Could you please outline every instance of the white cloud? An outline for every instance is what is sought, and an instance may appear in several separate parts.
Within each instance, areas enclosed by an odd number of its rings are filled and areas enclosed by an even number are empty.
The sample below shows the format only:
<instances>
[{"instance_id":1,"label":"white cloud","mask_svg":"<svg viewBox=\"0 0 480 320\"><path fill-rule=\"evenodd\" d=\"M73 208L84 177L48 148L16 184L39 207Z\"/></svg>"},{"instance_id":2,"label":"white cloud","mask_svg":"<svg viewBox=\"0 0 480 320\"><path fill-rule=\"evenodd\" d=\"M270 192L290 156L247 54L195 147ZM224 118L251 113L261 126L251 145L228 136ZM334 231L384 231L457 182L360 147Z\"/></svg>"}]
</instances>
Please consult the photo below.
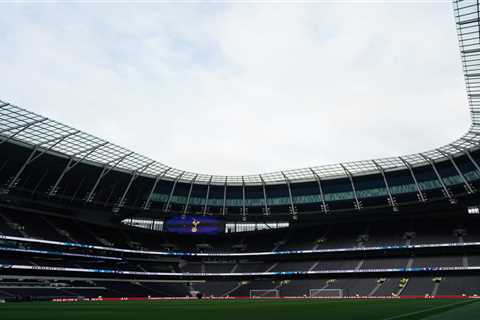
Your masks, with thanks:
<instances>
[{"instance_id":1,"label":"white cloud","mask_svg":"<svg viewBox=\"0 0 480 320\"><path fill-rule=\"evenodd\" d=\"M284 4L182 4L150 4L0 5L0 21L2 88L0 98L53 118L146 155L177 168L215 174L246 174L417 152L442 145L463 134L470 125L451 4L388 3L334 4L330 3Z\"/></svg>"}]
</instances>

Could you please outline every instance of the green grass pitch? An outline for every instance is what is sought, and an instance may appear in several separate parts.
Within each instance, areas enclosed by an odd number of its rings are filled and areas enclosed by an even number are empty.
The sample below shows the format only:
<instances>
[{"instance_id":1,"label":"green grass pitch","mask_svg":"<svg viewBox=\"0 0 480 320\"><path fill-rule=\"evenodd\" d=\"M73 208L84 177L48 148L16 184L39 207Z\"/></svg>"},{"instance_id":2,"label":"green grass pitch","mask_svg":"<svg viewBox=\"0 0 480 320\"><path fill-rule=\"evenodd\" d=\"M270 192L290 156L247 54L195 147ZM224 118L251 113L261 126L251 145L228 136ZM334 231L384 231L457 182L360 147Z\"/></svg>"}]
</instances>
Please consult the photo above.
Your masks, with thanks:
<instances>
[{"instance_id":1,"label":"green grass pitch","mask_svg":"<svg viewBox=\"0 0 480 320\"><path fill-rule=\"evenodd\" d=\"M440 320L452 319L459 320L480 319L480 301L461 299L454 300L444 299L425 299L345 300L206 300L146 301L80 302L61 303L51 302L8 303L0 305L0 320L15 319L21 320L42 319L48 320L57 319L73 320L77 319L126 320L162 319L175 320L254 320L258 319L267 320L272 319L279 320L326 319L351 320L396 320L417 319Z\"/></svg>"}]
</instances>

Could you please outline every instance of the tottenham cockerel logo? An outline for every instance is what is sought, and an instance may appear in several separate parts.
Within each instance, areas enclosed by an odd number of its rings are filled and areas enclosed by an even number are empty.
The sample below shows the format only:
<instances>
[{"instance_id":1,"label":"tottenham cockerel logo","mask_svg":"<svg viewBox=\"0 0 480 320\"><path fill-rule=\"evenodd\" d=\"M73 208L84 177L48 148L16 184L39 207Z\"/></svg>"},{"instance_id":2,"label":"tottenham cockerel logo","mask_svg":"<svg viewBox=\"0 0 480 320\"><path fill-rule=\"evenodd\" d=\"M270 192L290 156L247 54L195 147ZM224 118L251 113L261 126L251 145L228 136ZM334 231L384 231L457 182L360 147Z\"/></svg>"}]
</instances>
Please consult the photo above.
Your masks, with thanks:
<instances>
[{"instance_id":1,"label":"tottenham cockerel logo","mask_svg":"<svg viewBox=\"0 0 480 320\"><path fill-rule=\"evenodd\" d=\"M200 223L201 222L195 219L192 222L192 227L191 231L192 233L196 233L198 230L198 226Z\"/></svg>"}]
</instances>

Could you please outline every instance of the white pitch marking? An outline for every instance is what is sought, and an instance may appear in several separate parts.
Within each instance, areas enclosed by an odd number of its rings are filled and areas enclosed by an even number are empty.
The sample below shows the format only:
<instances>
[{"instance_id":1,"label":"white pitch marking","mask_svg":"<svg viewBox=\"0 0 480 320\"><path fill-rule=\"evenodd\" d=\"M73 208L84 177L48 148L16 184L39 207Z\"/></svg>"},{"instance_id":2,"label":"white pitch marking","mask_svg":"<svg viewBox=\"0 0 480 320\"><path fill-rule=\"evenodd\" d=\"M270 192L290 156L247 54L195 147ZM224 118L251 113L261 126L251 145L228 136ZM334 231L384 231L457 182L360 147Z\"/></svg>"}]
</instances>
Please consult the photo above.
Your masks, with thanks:
<instances>
[{"instance_id":1,"label":"white pitch marking","mask_svg":"<svg viewBox=\"0 0 480 320\"><path fill-rule=\"evenodd\" d=\"M382 319L383 320L387 320L400 319L403 317L404 317L417 314L428 311L445 308L453 305L466 304L472 301L468 300L466 301L457 302L441 306L433 307L416 311L395 316Z\"/></svg>"}]
</instances>

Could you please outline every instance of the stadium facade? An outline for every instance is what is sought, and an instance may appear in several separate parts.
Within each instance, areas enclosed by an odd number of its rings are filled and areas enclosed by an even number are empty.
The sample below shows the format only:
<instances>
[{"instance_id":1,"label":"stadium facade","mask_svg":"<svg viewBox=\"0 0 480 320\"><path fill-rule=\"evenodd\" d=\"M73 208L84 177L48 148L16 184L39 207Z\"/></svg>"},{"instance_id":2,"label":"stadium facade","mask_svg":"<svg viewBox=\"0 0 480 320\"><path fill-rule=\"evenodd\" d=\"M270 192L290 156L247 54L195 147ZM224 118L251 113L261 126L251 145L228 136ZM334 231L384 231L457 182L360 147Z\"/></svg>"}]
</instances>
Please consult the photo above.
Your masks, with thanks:
<instances>
[{"instance_id":1,"label":"stadium facade","mask_svg":"<svg viewBox=\"0 0 480 320\"><path fill-rule=\"evenodd\" d=\"M214 295L249 295L259 290L260 295L277 294L281 288L293 295L304 295L313 292L339 294L350 287L350 294L372 295L401 295L411 278L418 279L408 287L412 294L438 294L440 288L449 294L476 293L480 286L477 275L480 270L479 247L480 134L480 8L476 1L454 1L454 11L472 124L463 137L436 149L409 155L245 176L223 176L199 174L173 168L106 141L6 102L0 101L0 224L0 274L4 279L65 280L72 287L61 292L80 292L84 295L109 294L181 295L198 290ZM208 224L212 229L219 220L228 223L262 223L272 228L290 225L290 229L236 234L197 235L198 223ZM187 219L185 236L127 227L119 221L151 221L143 226L156 230L156 224L174 218ZM12 288L5 291L9 297L29 291ZM183 285L154 287L166 281L179 281ZM455 280L439 287L444 276ZM118 288L113 280L130 283ZM150 282L139 289L137 283ZM220 218L208 223L207 217Z\"/></svg>"}]
</instances>

